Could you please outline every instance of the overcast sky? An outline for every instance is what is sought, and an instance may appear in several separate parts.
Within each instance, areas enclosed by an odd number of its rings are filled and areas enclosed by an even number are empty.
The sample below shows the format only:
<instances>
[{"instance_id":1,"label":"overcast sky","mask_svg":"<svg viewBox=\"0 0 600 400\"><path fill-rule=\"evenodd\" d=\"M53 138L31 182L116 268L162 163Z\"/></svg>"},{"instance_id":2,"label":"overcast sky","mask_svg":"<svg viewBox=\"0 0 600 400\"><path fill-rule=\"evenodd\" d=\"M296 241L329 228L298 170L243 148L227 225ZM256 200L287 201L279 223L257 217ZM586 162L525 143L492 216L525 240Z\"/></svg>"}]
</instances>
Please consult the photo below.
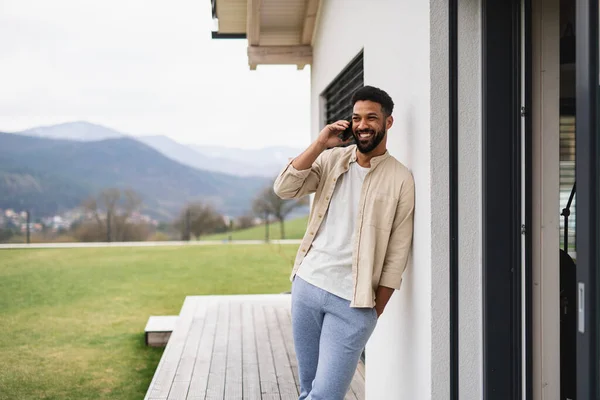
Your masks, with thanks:
<instances>
[{"instance_id":1,"label":"overcast sky","mask_svg":"<svg viewBox=\"0 0 600 400\"><path fill-rule=\"evenodd\" d=\"M37 126L81 120L102 124L133 135L164 134L180 142L253 148L275 145L305 146L309 140L309 112L310 68L298 72L295 66L259 66L257 71L250 71L247 63L246 40L211 40L210 35L212 23L209 0L105 0L99 1L77 0L0 0L0 131L17 131Z\"/></svg>"}]
</instances>

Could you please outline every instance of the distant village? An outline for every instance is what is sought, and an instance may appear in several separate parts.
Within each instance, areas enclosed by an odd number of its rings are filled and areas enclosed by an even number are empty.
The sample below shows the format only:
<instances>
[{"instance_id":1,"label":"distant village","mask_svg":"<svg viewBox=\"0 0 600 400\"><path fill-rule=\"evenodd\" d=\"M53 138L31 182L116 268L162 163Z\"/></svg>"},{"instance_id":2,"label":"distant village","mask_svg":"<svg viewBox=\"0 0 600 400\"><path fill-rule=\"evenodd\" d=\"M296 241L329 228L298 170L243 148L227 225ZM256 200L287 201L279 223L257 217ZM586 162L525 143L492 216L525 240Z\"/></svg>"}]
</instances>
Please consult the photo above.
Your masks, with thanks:
<instances>
[{"instance_id":1,"label":"distant village","mask_svg":"<svg viewBox=\"0 0 600 400\"><path fill-rule=\"evenodd\" d=\"M70 230L74 224L92 220L95 218L93 214L80 208L76 208L57 215L41 217L33 215L30 216L29 229L30 233L34 233L49 232L56 233ZM24 234L27 232L27 211L8 209L0 209L0 229L9 229L18 231ZM147 215L142 214L138 212L134 212L127 222L136 223L145 223L154 226L158 226L159 222Z\"/></svg>"}]
</instances>

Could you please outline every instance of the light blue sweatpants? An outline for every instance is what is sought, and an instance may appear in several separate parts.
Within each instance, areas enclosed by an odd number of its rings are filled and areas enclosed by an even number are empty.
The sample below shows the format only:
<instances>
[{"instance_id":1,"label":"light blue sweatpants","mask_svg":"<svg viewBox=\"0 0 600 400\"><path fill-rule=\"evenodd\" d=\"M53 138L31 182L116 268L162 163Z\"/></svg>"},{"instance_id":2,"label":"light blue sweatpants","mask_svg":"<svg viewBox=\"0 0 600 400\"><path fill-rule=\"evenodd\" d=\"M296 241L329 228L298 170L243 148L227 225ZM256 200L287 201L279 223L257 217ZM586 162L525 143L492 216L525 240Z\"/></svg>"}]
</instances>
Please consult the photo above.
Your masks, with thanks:
<instances>
[{"instance_id":1,"label":"light blue sweatpants","mask_svg":"<svg viewBox=\"0 0 600 400\"><path fill-rule=\"evenodd\" d=\"M292 326L298 365L301 390L299 400L343 400L348 390L362 352L377 323L377 315L374 308L350 308L350 302L306 282L295 275L292 286Z\"/></svg>"}]
</instances>

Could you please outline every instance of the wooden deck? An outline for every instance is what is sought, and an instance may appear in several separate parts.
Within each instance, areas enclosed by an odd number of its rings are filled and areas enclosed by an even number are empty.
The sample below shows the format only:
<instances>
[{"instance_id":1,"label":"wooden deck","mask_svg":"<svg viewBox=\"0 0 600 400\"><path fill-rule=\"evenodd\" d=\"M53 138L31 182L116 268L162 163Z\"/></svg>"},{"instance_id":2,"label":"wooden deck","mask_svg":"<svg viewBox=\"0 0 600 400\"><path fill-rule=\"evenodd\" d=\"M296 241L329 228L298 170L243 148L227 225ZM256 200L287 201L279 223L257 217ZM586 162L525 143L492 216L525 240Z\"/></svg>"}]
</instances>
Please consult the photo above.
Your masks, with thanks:
<instances>
[{"instance_id":1,"label":"wooden deck","mask_svg":"<svg viewBox=\"0 0 600 400\"><path fill-rule=\"evenodd\" d=\"M188 296L185 300L178 320L169 340L144 400L220 400L224 399L259 400L297 400L299 387L296 358L292 338L290 312L290 295L206 296ZM359 365L346 400L364 400L364 369Z\"/></svg>"}]
</instances>

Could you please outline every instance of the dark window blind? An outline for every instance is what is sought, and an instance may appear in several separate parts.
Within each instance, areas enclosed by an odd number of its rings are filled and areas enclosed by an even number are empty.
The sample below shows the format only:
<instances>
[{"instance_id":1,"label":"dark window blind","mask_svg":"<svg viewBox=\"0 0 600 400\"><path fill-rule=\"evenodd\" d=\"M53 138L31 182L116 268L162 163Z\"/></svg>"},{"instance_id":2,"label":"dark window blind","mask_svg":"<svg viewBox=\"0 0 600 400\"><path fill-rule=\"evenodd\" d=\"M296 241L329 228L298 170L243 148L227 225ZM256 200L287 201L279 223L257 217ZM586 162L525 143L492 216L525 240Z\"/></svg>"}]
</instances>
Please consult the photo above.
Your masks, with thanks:
<instances>
[{"instance_id":1,"label":"dark window blind","mask_svg":"<svg viewBox=\"0 0 600 400\"><path fill-rule=\"evenodd\" d=\"M352 109L351 98L355 91L364 86L364 73L363 54L362 52L357 56L351 62L326 89L323 94L326 110L326 125L341 119L348 120L352 114Z\"/></svg>"}]
</instances>

